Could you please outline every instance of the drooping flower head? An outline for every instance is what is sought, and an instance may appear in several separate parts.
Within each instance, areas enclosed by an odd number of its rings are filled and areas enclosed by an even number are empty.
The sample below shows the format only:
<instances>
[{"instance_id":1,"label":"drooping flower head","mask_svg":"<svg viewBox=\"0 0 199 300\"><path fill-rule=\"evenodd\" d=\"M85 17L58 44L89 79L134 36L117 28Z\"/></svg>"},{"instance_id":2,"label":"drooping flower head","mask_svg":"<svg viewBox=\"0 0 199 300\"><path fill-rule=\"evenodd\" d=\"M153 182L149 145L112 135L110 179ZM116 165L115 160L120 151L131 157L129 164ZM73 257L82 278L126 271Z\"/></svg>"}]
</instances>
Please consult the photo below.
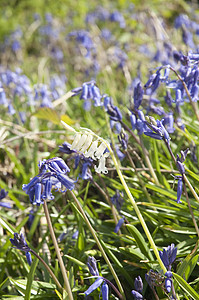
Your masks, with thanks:
<instances>
[{"instance_id":1,"label":"drooping flower head","mask_svg":"<svg viewBox=\"0 0 199 300\"><path fill-rule=\"evenodd\" d=\"M177 252L177 246L176 248L174 244L171 244L171 246L169 246L165 249L162 250L164 251L159 251L159 254L162 261L167 269L168 270L170 271L171 270L171 266L174 261L175 261Z\"/></svg>"},{"instance_id":2,"label":"drooping flower head","mask_svg":"<svg viewBox=\"0 0 199 300\"><path fill-rule=\"evenodd\" d=\"M10 241L14 247L15 248L17 249L25 252L28 264L31 265L32 260L31 258L30 249L26 242L24 237L22 233L21 234L15 233L14 234L14 239L10 238Z\"/></svg>"},{"instance_id":3,"label":"drooping flower head","mask_svg":"<svg viewBox=\"0 0 199 300\"><path fill-rule=\"evenodd\" d=\"M48 200L53 200L54 198L51 191L53 188L62 192L65 192L66 190L70 190L74 189L75 181L69 178L66 173L70 171L69 167L66 164L61 158L57 157L46 160L39 161L39 169L40 173L32 179L29 183L22 186L22 188L29 196L31 204L38 205L43 204L43 201ZM62 190L62 186L64 186L64 190Z\"/></svg>"}]
</instances>

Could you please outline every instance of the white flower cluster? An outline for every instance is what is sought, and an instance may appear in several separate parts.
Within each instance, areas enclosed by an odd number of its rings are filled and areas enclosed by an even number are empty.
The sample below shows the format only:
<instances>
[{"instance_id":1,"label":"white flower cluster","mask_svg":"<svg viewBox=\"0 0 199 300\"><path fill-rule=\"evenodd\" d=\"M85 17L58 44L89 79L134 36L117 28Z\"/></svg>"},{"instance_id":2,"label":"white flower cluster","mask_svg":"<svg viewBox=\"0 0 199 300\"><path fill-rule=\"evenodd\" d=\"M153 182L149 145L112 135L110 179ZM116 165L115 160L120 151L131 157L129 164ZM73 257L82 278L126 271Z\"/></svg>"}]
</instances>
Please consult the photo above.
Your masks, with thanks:
<instances>
[{"instance_id":1,"label":"white flower cluster","mask_svg":"<svg viewBox=\"0 0 199 300\"><path fill-rule=\"evenodd\" d=\"M109 156L109 152L104 153L107 147L105 143L100 141L99 139L94 141L93 140L93 135L87 132L88 133L76 133L72 144L70 148L71 150L75 150L74 149L83 153L85 157L89 158L89 157L93 159L94 160L99 160L99 165L97 168L95 165L95 171L98 173L103 173L107 175L108 171L105 165L105 158Z\"/></svg>"}]
</instances>

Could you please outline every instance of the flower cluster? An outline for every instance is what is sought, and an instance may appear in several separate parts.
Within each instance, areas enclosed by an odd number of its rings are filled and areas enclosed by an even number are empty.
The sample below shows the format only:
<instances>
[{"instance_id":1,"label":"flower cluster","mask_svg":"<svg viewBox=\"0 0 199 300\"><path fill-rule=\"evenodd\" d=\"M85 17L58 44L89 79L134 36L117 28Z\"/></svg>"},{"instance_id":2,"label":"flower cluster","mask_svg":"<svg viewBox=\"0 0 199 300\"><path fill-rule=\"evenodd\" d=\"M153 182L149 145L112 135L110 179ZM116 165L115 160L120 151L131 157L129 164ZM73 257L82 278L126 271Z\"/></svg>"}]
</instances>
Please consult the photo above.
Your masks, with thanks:
<instances>
[{"instance_id":1,"label":"flower cluster","mask_svg":"<svg viewBox=\"0 0 199 300\"><path fill-rule=\"evenodd\" d=\"M144 299L142 294L143 288L143 284L142 279L139 275L137 278L135 278L134 284L135 290L132 290L132 293L135 299L136 300L142 300Z\"/></svg>"},{"instance_id":2,"label":"flower cluster","mask_svg":"<svg viewBox=\"0 0 199 300\"><path fill-rule=\"evenodd\" d=\"M46 160L44 160L39 163L39 167L40 173L32 179L28 184L24 184L22 188L29 196L31 204L38 205L43 204L43 200L53 200L54 198L51 191L53 186L55 190L63 192L74 189L75 181L69 178L66 173L70 171L69 167L66 164L61 158L56 157ZM65 186L64 190L62 190L62 186Z\"/></svg>"},{"instance_id":3,"label":"flower cluster","mask_svg":"<svg viewBox=\"0 0 199 300\"><path fill-rule=\"evenodd\" d=\"M91 106L90 100L93 100L94 102L94 106L101 106L104 104L101 102L102 96L99 89L96 85L95 81L93 79L92 81L83 83L82 87L79 87L72 90L72 91L74 94L74 96L80 94L80 99L83 99L84 101L84 106L85 110L90 110L90 106Z\"/></svg>"},{"instance_id":4,"label":"flower cluster","mask_svg":"<svg viewBox=\"0 0 199 300\"><path fill-rule=\"evenodd\" d=\"M3 189L1 189L0 192L0 206L2 207L11 208L12 207L10 203L2 202L1 200L5 198L7 196L8 192L7 192Z\"/></svg>"},{"instance_id":5,"label":"flower cluster","mask_svg":"<svg viewBox=\"0 0 199 300\"><path fill-rule=\"evenodd\" d=\"M14 239L10 238L10 241L14 247L15 248L17 249L25 252L28 264L31 265L32 261L31 255L30 253L30 249L26 242L24 237L22 233L21 234L15 233L14 234Z\"/></svg>"},{"instance_id":6,"label":"flower cluster","mask_svg":"<svg viewBox=\"0 0 199 300\"><path fill-rule=\"evenodd\" d=\"M162 250L164 251L159 251L159 254L161 259L168 271L165 274L166 278L165 281L165 285L167 292L170 292L172 287L172 279L171 279L173 275L172 274L171 269L172 265L176 258L177 250L177 246L176 249L174 244L171 244L171 246L169 246L165 249Z\"/></svg>"},{"instance_id":7,"label":"flower cluster","mask_svg":"<svg viewBox=\"0 0 199 300\"><path fill-rule=\"evenodd\" d=\"M87 265L92 276L97 277L96 281L83 293L87 296L93 292L96 289L101 286L102 298L104 300L108 300L108 296L109 292L108 284L106 283L106 279L99 275L99 271L98 270L96 261L94 257L89 257L88 260Z\"/></svg>"},{"instance_id":8,"label":"flower cluster","mask_svg":"<svg viewBox=\"0 0 199 300\"><path fill-rule=\"evenodd\" d=\"M95 165L95 171L98 173L102 173L106 174L108 171L105 165L105 159L109 156L109 152L107 152L107 147L105 143L98 140L93 141L93 136L90 132L82 133L78 132L74 137L73 143L69 146L70 145L66 146L70 149L67 151L77 151L82 153L87 160L85 161L87 165L84 165L84 174L87 169L87 167L90 166L92 161L88 160L90 158L93 160L99 160L99 164L97 168Z\"/></svg>"}]
</instances>

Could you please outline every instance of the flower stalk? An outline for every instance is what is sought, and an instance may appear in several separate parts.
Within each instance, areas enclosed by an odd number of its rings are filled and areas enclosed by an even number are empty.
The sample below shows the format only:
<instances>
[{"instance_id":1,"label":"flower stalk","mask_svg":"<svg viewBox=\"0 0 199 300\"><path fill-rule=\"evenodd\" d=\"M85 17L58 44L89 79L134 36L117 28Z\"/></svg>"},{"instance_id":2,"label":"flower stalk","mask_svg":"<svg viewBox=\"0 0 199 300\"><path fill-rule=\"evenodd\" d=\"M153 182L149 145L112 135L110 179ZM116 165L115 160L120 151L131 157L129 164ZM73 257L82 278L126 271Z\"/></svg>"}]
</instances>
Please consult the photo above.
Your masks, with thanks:
<instances>
[{"instance_id":1,"label":"flower stalk","mask_svg":"<svg viewBox=\"0 0 199 300\"><path fill-rule=\"evenodd\" d=\"M100 242L94 229L90 223L82 207L74 193L72 191L68 191L72 197L75 202L87 225L96 242L96 243L104 258L114 278L120 292L122 296L120 299L124 300L126 299L125 296L124 291L115 271L113 267Z\"/></svg>"},{"instance_id":2,"label":"flower stalk","mask_svg":"<svg viewBox=\"0 0 199 300\"><path fill-rule=\"evenodd\" d=\"M64 281L64 287L68 295L68 300L73 300L73 297L71 289L67 275L65 267L61 256L57 241L55 235L52 225L46 201L44 201L43 205L46 218L49 229L51 236L55 249L58 259L60 266L60 267Z\"/></svg>"}]
</instances>

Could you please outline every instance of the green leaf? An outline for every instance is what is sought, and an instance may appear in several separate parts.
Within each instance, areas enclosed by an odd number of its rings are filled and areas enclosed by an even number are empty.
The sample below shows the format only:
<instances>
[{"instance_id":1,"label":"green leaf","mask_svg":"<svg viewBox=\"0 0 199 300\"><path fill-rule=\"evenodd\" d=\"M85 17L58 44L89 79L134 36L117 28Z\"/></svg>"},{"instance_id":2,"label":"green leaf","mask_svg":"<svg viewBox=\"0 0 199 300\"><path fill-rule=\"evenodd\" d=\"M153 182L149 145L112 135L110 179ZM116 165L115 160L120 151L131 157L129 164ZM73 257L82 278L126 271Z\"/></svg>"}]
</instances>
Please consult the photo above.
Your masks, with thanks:
<instances>
[{"instance_id":1,"label":"green leaf","mask_svg":"<svg viewBox=\"0 0 199 300\"><path fill-rule=\"evenodd\" d=\"M39 261L39 260L35 258L32 263L31 266L30 271L27 277L27 282L25 294L24 300L28 300L30 299L31 291L32 283L34 279L34 275L37 265Z\"/></svg>"},{"instance_id":2,"label":"green leaf","mask_svg":"<svg viewBox=\"0 0 199 300\"><path fill-rule=\"evenodd\" d=\"M86 268L87 266L87 265L83 263L79 260L78 260L75 258L69 255L65 254L64 256L66 257L73 262L82 268Z\"/></svg>"},{"instance_id":3,"label":"green leaf","mask_svg":"<svg viewBox=\"0 0 199 300\"><path fill-rule=\"evenodd\" d=\"M153 261L154 259L147 244L144 239L142 235L134 225L128 224L126 226L129 230L130 232L133 236L134 237L137 244L142 253L148 258Z\"/></svg>"},{"instance_id":4,"label":"green leaf","mask_svg":"<svg viewBox=\"0 0 199 300\"><path fill-rule=\"evenodd\" d=\"M193 298L191 299L198 300L199 300L199 294L184 280L181 276L177 274L172 272L173 275L175 279L184 291L191 297Z\"/></svg>"},{"instance_id":5,"label":"green leaf","mask_svg":"<svg viewBox=\"0 0 199 300\"><path fill-rule=\"evenodd\" d=\"M35 116L40 119L51 121L53 123L57 125L60 124L60 119L57 113L54 109L47 107L41 107L43 108L39 108L39 109L35 114L34 112L34 116Z\"/></svg>"}]
</instances>

